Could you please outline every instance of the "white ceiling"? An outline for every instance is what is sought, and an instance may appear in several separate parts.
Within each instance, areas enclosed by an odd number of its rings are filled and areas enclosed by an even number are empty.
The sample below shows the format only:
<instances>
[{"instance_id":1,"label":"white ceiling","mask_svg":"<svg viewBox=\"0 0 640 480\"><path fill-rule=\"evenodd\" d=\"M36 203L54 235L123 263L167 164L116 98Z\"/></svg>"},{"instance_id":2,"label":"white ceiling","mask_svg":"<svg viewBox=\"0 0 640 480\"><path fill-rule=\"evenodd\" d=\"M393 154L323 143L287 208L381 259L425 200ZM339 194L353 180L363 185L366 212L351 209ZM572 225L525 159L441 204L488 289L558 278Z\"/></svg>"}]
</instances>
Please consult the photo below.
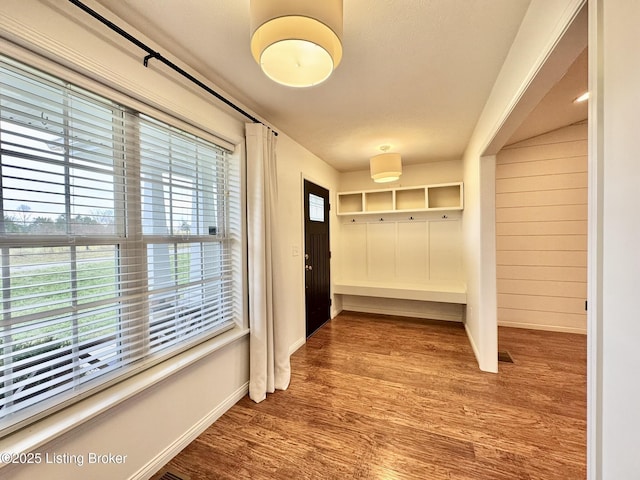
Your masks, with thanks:
<instances>
[{"instance_id":1,"label":"white ceiling","mask_svg":"<svg viewBox=\"0 0 640 480\"><path fill-rule=\"evenodd\" d=\"M107 8L156 42L161 53L182 66L188 65L275 127L339 170L348 171L368 168L368 157L377 154L379 145L388 144L401 155L405 164L461 158L475 125L525 13L530 0L362 0L344 0L344 56L341 64L326 83L307 89L296 89L280 86L266 78L252 58L249 47L249 0L98 0Z\"/></svg>"}]
</instances>

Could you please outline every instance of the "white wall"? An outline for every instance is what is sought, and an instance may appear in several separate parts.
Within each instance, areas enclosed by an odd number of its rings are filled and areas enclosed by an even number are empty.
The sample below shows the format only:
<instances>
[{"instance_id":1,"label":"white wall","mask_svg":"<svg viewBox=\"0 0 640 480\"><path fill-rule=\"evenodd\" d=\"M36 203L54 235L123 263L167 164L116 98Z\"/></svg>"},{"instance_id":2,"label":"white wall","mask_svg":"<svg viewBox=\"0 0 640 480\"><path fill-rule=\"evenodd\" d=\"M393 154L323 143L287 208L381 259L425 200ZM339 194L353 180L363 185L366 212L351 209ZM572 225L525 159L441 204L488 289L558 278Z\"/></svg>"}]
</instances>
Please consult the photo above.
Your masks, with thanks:
<instances>
[{"instance_id":1,"label":"white wall","mask_svg":"<svg viewBox=\"0 0 640 480\"><path fill-rule=\"evenodd\" d=\"M495 214L495 157L485 155L488 147L551 52L584 3L582 0L532 1L477 124L464 156L465 209L463 221L464 235L464 261L466 270L467 292L466 328L481 370L497 372L497 335L495 267L496 263L494 218Z\"/></svg>"},{"instance_id":2,"label":"white wall","mask_svg":"<svg viewBox=\"0 0 640 480\"><path fill-rule=\"evenodd\" d=\"M640 295L640 216L637 211L640 164L638 160L638 133L640 129L640 31L637 26L640 15L640 3L623 0L595 0L590 3L590 130L590 254L589 279L590 283L589 314L589 475L590 480L610 480L640 478L640 457L638 453L638 433L640 429L640 383L639 379L640 365L638 302Z\"/></svg>"},{"instance_id":3,"label":"white wall","mask_svg":"<svg viewBox=\"0 0 640 480\"><path fill-rule=\"evenodd\" d=\"M127 454L127 461L120 465L101 466L47 465L0 468L0 478L25 479L46 478L84 479L119 478L146 478L177 452L186 440L192 438L246 393L248 386L248 337L244 335L157 383L151 388L131 396L84 423L82 407L73 422L81 423L49 443L38 442L37 452L80 454L90 452ZM165 67L145 68L141 63L142 54L125 40L111 33L69 2L41 0L3 0L0 4L0 43L3 54L19 53L6 39L82 74L73 80L82 83L82 76L87 76L138 100L165 111L172 116L188 121L237 145L238 155L243 151L245 119ZM279 271L277 316L285 322L292 351L305 341L303 265L301 253L293 254L295 248L302 252L302 176L331 189L334 198L337 181L337 172L282 133L278 138L278 172L280 191L281 263ZM168 57L170 50L149 40L99 5L87 0L87 4ZM48 433L38 423L18 435L28 446L41 432L46 440ZM18 434L3 438L0 443L5 451L14 451ZM181 361L173 361L168 369L179 369ZM50 62L42 61L40 66L50 70ZM118 387L111 394L116 397L122 389ZM54 73L65 72L54 65ZM332 242L337 233L332 229Z\"/></svg>"},{"instance_id":4,"label":"white wall","mask_svg":"<svg viewBox=\"0 0 640 480\"><path fill-rule=\"evenodd\" d=\"M248 373L248 336L241 340L229 345L97 416L33 451L40 454L43 461L39 464L6 466L0 469L0 479L27 480L50 478L66 480L148 478L186 445L185 441L193 438L247 393ZM90 453L127 455L124 463L101 465L88 463ZM85 460L80 467L74 463L51 463L57 453L79 456ZM21 451L11 447L11 437L3 440L3 450L12 452ZM28 429L35 435L40 427L36 424Z\"/></svg>"},{"instance_id":5,"label":"white wall","mask_svg":"<svg viewBox=\"0 0 640 480\"><path fill-rule=\"evenodd\" d=\"M281 265L277 272L278 278L275 285L277 289L276 306L278 317L284 320L289 337L290 351L294 351L304 343L306 338L305 317L304 257L303 190L303 179L308 180L329 190L331 207L330 216L330 249L335 249L340 228L336 220L336 192L338 180L338 172L285 135L281 133L277 140L279 224L278 229ZM333 296L331 315L333 318L341 310L341 306ZM335 260L331 259L332 275L335 268Z\"/></svg>"},{"instance_id":6,"label":"white wall","mask_svg":"<svg viewBox=\"0 0 640 480\"><path fill-rule=\"evenodd\" d=\"M369 169L342 173L339 176L339 192L390 188L407 187L428 184L434 184L454 182L462 181L463 165L461 160L451 160L418 164L404 165L402 175L398 181L385 184L374 183L371 178Z\"/></svg>"}]
</instances>

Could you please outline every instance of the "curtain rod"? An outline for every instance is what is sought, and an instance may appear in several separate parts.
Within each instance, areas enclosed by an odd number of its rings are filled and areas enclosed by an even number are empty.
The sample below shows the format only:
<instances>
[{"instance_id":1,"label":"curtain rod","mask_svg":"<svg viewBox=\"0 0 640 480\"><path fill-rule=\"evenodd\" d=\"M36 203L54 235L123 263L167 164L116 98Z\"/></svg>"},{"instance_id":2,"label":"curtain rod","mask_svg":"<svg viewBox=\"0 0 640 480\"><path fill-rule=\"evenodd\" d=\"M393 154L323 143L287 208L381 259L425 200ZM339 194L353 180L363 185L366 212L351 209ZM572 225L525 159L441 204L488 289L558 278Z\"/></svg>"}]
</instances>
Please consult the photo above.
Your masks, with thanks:
<instances>
[{"instance_id":1,"label":"curtain rod","mask_svg":"<svg viewBox=\"0 0 640 480\"><path fill-rule=\"evenodd\" d=\"M255 123L265 124L255 117L233 103L183 69L166 58L160 53L154 50L97 12L78 0L68 0L74 5L78 7L141 49L147 52L147 56L143 58L143 64L146 68L150 59L156 59L209 93L225 104L241 114ZM273 131L274 135L278 135L277 131Z\"/></svg>"}]
</instances>

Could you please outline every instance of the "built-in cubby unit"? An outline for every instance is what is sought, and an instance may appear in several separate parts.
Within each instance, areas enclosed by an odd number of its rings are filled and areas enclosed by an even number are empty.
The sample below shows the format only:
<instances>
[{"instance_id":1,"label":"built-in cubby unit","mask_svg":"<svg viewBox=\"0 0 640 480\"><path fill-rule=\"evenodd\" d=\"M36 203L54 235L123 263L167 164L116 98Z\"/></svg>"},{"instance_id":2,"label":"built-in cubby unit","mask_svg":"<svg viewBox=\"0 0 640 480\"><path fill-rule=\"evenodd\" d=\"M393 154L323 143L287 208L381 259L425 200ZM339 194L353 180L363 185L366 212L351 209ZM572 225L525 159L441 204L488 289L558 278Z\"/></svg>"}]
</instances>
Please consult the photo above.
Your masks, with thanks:
<instances>
[{"instance_id":1,"label":"built-in cubby unit","mask_svg":"<svg viewBox=\"0 0 640 480\"><path fill-rule=\"evenodd\" d=\"M427 208L432 209L451 209L452 206L458 206L462 209L462 190L461 185L441 185L429 187L427 188L428 196Z\"/></svg>"},{"instance_id":2,"label":"built-in cubby unit","mask_svg":"<svg viewBox=\"0 0 640 480\"><path fill-rule=\"evenodd\" d=\"M385 213L398 211L407 212L414 212L436 210L463 210L463 182L452 183L393 188L385 189L344 192L338 193L338 215L346 215L380 213Z\"/></svg>"},{"instance_id":3,"label":"built-in cubby unit","mask_svg":"<svg viewBox=\"0 0 640 480\"><path fill-rule=\"evenodd\" d=\"M365 212L385 212L394 210L394 194L393 190L385 190L381 191L376 191L364 192Z\"/></svg>"},{"instance_id":4,"label":"built-in cubby unit","mask_svg":"<svg viewBox=\"0 0 640 480\"><path fill-rule=\"evenodd\" d=\"M333 293L340 296L343 308L348 310L410 316L459 321L463 321L467 296L465 274L463 267L462 215L463 203L463 183L457 182L359 191L341 192L337 194L337 209L340 225L332 289Z\"/></svg>"},{"instance_id":5,"label":"built-in cubby unit","mask_svg":"<svg viewBox=\"0 0 640 480\"><path fill-rule=\"evenodd\" d=\"M419 188L415 188L397 189L395 193L396 195L396 210L409 211L418 210L422 210L426 208L425 193L426 189L423 187Z\"/></svg>"},{"instance_id":6,"label":"built-in cubby unit","mask_svg":"<svg viewBox=\"0 0 640 480\"><path fill-rule=\"evenodd\" d=\"M338 214L344 214L363 213L363 198L364 194L361 192L357 192L353 193L338 193Z\"/></svg>"}]
</instances>

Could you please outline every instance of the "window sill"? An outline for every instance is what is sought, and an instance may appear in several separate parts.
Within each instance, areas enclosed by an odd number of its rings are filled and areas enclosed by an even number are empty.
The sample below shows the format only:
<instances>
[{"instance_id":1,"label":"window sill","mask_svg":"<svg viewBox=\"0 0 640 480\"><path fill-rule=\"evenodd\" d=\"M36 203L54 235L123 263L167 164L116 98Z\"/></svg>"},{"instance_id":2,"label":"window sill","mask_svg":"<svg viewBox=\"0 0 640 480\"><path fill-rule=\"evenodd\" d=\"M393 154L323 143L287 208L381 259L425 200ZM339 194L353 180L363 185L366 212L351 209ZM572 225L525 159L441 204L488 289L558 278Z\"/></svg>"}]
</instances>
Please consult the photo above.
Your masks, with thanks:
<instances>
[{"instance_id":1,"label":"window sill","mask_svg":"<svg viewBox=\"0 0 640 480\"><path fill-rule=\"evenodd\" d=\"M20 453L33 451L37 448L119 404L214 352L228 345L249 334L249 329L236 326L232 329L117 384L84 400L13 433L4 438L0 439L0 452ZM6 465L0 462L0 469Z\"/></svg>"}]
</instances>

